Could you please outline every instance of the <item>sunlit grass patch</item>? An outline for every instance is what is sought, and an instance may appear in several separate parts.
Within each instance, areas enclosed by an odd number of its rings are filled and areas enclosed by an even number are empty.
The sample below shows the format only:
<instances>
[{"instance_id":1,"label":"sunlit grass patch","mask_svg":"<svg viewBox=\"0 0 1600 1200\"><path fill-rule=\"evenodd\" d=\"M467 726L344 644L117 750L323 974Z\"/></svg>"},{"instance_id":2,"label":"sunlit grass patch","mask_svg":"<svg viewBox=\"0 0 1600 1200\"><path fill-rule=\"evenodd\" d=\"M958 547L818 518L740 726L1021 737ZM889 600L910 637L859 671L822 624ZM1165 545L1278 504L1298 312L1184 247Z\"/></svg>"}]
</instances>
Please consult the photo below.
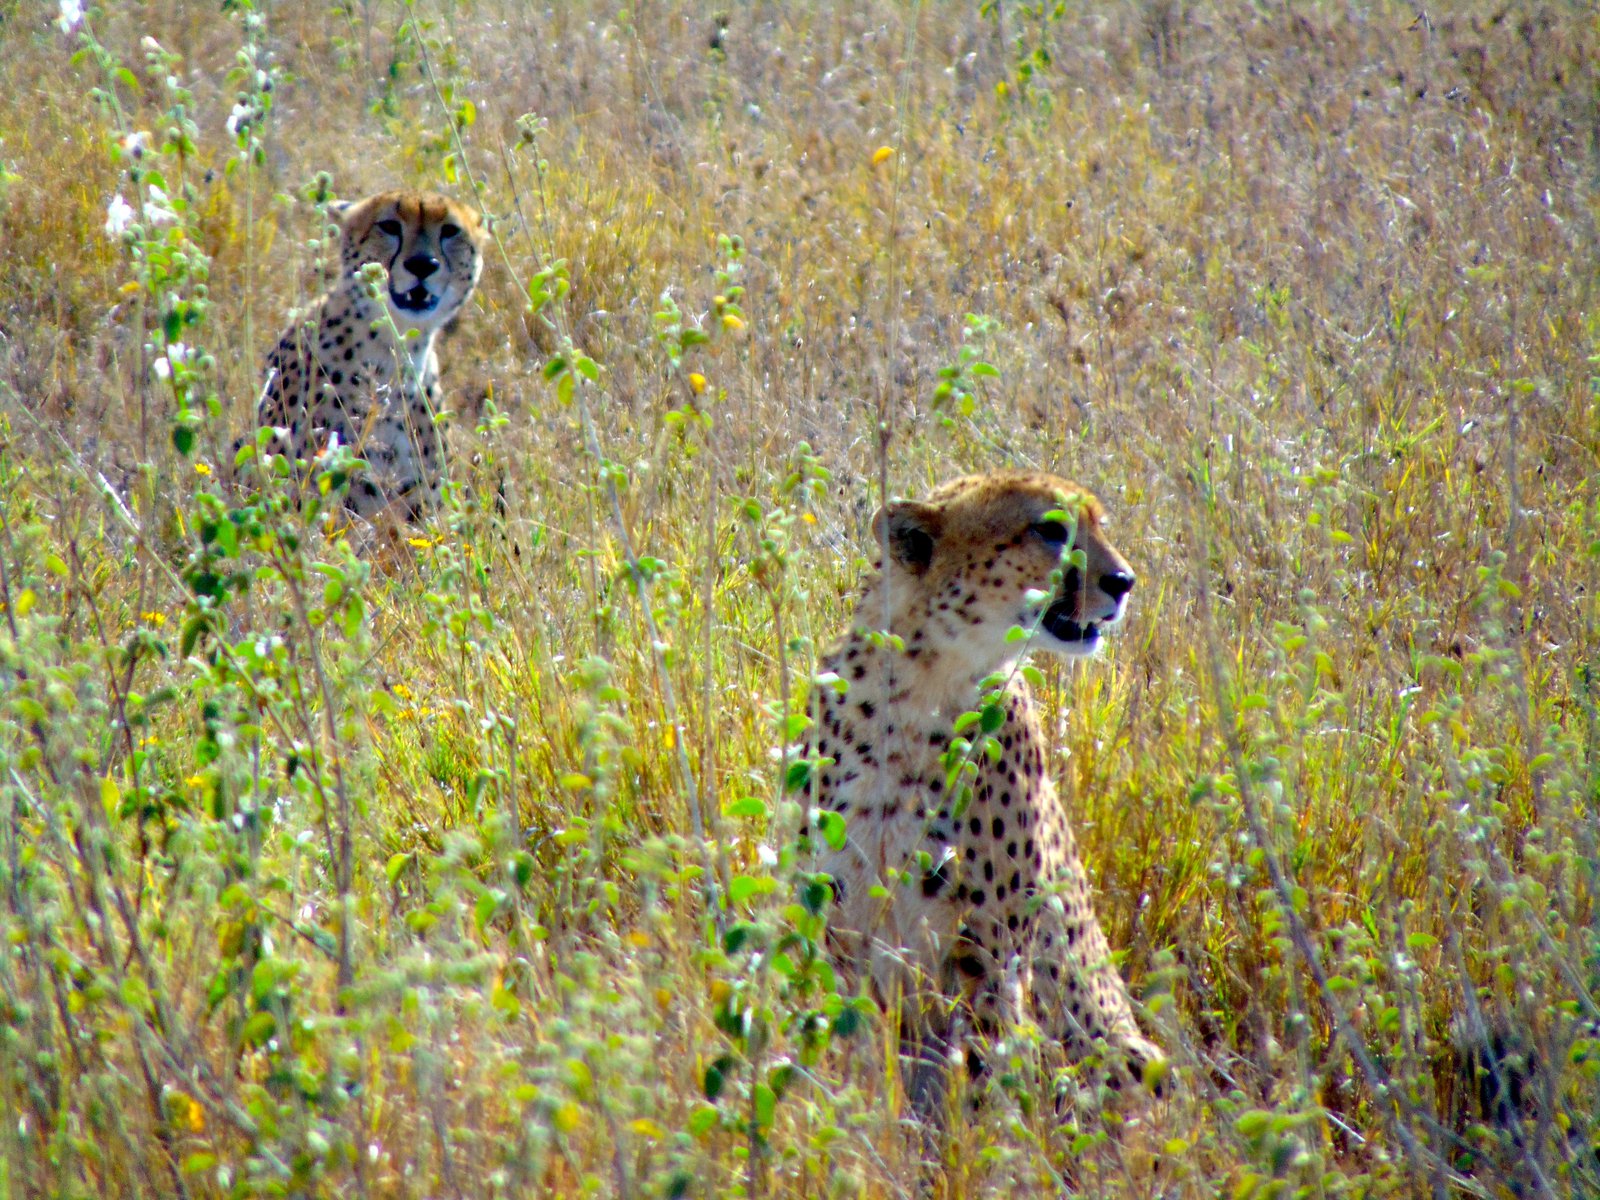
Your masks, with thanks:
<instances>
[{"instance_id":1,"label":"sunlit grass patch","mask_svg":"<svg viewBox=\"0 0 1600 1200\"><path fill-rule=\"evenodd\" d=\"M1597 500L1593 21L1578 13L1115 4L1084 13L999 6L612 10L383 0L327 9L145 4L105 9L23 4L0 48L0 709L0 1142L13 1188L29 1194L191 1194L1024 1195L1587 1195L1596 1190L1595 655ZM1051 468L1094 489L1139 577L1127 626L1094 664L1046 674L1053 763L1121 963L1177 1073L1173 1099L1141 1106L1019 1042L933 1147L910 1122L894 1029L831 974L824 903L792 856L798 802L781 785L819 648L847 619L878 504L969 470ZM476 302L441 345L458 503L366 560L359 528L226 486L272 332L324 285L321 201L399 184L477 195L499 239Z\"/></svg>"}]
</instances>

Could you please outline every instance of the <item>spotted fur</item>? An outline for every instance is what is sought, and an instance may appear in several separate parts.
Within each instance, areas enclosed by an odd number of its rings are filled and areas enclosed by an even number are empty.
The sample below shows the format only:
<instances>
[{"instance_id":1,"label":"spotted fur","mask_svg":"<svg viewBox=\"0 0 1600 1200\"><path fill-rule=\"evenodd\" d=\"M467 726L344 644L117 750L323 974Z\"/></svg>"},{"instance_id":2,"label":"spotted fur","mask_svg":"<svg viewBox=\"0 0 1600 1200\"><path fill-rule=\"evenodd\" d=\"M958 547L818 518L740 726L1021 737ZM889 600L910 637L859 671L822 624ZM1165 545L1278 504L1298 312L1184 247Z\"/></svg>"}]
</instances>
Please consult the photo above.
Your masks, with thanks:
<instances>
[{"instance_id":1,"label":"spotted fur","mask_svg":"<svg viewBox=\"0 0 1600 1200\"><path fill-rule=\"evenodd\" d=\"M869 976L882 1002L902 1004L903 1026L931 1036L946 1055L958 1021L988 1036L1026 1016L1078 1058L1108 1047L1118 1070L1139 1077L1159 1053L1135 1025L1125 983L1114 969L1074 838L1047 766L1046 743L1028 684L1014 669L1024 644L1006 640L1014 626L1033 630L1030 647L1070 658L1093 654L1103 630L1120 622L1135 575L1105 535L1100 503L1076 484L1045 474L1008 473L957 479L920 502L895 502L877 515L875 528L890 560L864 587L851 630L820 662L825 682L831 673L849 687L820 685L812 752L834 761L814 774L814 806L844 816L848 840L841 850L824 852L820 865L836 881L836 943L843 961ZM1005 720L994 731L999 757L974 751L971 801L960 811L947 788L946 755L956 719L979 704L979 679L1009 671L1001 700ZM1065 562L1069 545L1084 551L1083 571Z\"/></svg>"},{"instance_id":2,"label":"spotted fur","mask_svg":"<svg viewBox=\"0 0 1600 1200\"><path fill-rule=\"evenodd\" d=\"M268 357L257 423L277 430L266 451L308 462L324 451L335 436L370 466L352 482L346 504L356 513L371 520L384 513L411 521L437 502L446 471L434 338L468 301L481 273L484 235L476 214L449 199L432 193L391 190L343 207L335 214L341 231L341 275L332 290L318 301L306 319L289 327ZM375 296L360 276L368 263L381 264L388 277ZM414 329L417 336L397 342L395 329L403 336Z\"/></svg>"}]
</instances>

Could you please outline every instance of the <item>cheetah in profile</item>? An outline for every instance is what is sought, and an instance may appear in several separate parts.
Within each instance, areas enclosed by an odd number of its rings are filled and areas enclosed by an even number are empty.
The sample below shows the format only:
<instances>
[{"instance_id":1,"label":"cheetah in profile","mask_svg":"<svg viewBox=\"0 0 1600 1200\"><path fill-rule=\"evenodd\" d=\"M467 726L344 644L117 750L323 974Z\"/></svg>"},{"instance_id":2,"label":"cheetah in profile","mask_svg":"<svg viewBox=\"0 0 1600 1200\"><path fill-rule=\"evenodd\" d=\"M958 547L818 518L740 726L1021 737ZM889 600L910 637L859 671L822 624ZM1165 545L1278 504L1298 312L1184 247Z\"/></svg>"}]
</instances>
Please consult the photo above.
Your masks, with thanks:
<instances>
[{"instance_id":1,"label":"cheetah in profile","mask_svg":"<svg viewBox=\"0 0 1600 1200\"><path fill-rule=\"evenodd\" d=\"M819 865L833 878L837 909L832 936L843 963L869 977L880 1002L901 1004L902 1030L920 1042L912 1089L936 1096L957 1030L966 1025L985 1037L1026 1016L1077 1059L1096 1052L1109 1058L1114 1078L1145 1079L1145 1067L1162 1056L1136 1027L1125 983L1113 967L1069 824L1046 766L1046 740L1019 662L1030 647L1074 659L1094 654L1104 630L1121 621L1135 574L1104 534L1100 502L1075 484L1047 474L1006 473L957 479L920 501L892 502L873 522L888 559L861 594L851 630L822 660L812 752L823 760L812 773L811 817L803 836L821 846L815 827L842 815L846 840L837 849L823 848ZM947 790L954 726L961 715L981 708L980 680L1001 676L989 714L962 729L973 748L962 755L976 770L965 802Z\"/></svg>"},{"instance_id":2,"label":"cheetah in profile","mask_svg":"<svg viewBox=\"0 0 1600 1200\"><path fill-rule=\"evenodd\" d=\"M446 197L426 192L388 191L334 209L341 236L341 275L332 290L317 302L308 318L289 327L267 359L265 384L257 406L258 424L277 430L266 452L310 462L336 438L370 465L352 484L345 504L368 521L384 515L410 522L437 502L444 477L444 448L434 343L439 330L461 310L474 291L482 269L483 230L476 214ZM361 277L366 264L382 265L388 277L376 296Z\"/></svg>"}]
</instances>

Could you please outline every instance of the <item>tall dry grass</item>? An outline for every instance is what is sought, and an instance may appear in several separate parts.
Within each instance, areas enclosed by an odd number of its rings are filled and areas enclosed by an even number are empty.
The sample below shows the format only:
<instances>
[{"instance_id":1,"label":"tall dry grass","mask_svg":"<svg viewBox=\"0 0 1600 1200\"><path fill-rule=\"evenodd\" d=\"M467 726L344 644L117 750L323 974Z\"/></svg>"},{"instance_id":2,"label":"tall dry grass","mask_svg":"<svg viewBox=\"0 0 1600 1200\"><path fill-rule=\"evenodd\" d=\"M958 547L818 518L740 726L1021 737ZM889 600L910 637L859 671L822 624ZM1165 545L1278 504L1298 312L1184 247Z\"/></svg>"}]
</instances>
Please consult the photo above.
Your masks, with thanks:
<instances>
[{"instance_id":1,"label":"tall dry grass","mask_svg":"<svg viewBox=\"0 0 1600 1200\"><path fill-rule=\"evenodd\" d=\"M1600 29L1584 7L1105 3L1086 13L1025 4L534 8L494 0L96 7L64 33L59 8L25 1L0 10L0 695L1 1195L983 1195L1591 1195L1600 1190L1596 915L1597 227ZM814 892L796 882L780 747L795 741L811 659L843 621L881 489L912 496L954 473L1016 465L1055 469L1097 490L1140 577L1130 626L1099 663L1050 675L1060 773L1113 943L1177 1072L1173 1099L1109 1099L1088 1076L1040 1069L1025 1036L927 1163L881 1017L832 979ZM343 197L404 183L478 196L498 235L479 298L443 348L461 502L377 569L280 506L236 504L217 483L278 326L322 287L321 172ZM105 232L118 195L133 227Z\"/></svg>"}]
</instances>

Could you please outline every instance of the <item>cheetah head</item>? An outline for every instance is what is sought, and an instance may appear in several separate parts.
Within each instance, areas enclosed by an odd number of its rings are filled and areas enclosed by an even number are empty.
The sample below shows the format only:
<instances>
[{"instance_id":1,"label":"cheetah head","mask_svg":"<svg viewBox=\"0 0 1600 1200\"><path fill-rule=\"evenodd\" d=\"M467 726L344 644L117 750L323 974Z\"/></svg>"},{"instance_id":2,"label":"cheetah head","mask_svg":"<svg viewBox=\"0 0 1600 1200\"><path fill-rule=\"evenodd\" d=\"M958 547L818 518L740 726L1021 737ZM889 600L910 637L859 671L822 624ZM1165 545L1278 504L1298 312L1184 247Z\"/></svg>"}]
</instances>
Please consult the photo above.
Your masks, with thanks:
<instances>
[{"instance_id":1,"label":"cheetah head","mask_svg":"<svg viewBox=\"0 0 1600 1200\"><path fill-rule=\"evenodd\" d=\"M915 624L956 638L975 672L986 673L1013 659L1024 645L1069 657L1088 656L1098 648L1102 633L1122 620L1136 576L1105 534L1101 503L1081 486L1048 474L1010 472L959 479L936 490L924 501L898 501L881 510L874 522L879 542L888 546L890 565L887 577L897 607ZM1032 635L1021 641L1014 629Z\"/></svg>"},{"instance_id":2,"label":"cheetah head","mask_svg":"<svg viewBox=\"0 0 1600 1200\"><path fill-rule=\"evenodd\" d=\"M398 329L436 330L456 314L472 294L481 272L484 232L476 214L446 197L426 192L390 191L348 204L336 211L342 235L342 262L346 276L352 276L368 263L380 263L388 273L388 307Z\"/></svg>"}]
</instances>

